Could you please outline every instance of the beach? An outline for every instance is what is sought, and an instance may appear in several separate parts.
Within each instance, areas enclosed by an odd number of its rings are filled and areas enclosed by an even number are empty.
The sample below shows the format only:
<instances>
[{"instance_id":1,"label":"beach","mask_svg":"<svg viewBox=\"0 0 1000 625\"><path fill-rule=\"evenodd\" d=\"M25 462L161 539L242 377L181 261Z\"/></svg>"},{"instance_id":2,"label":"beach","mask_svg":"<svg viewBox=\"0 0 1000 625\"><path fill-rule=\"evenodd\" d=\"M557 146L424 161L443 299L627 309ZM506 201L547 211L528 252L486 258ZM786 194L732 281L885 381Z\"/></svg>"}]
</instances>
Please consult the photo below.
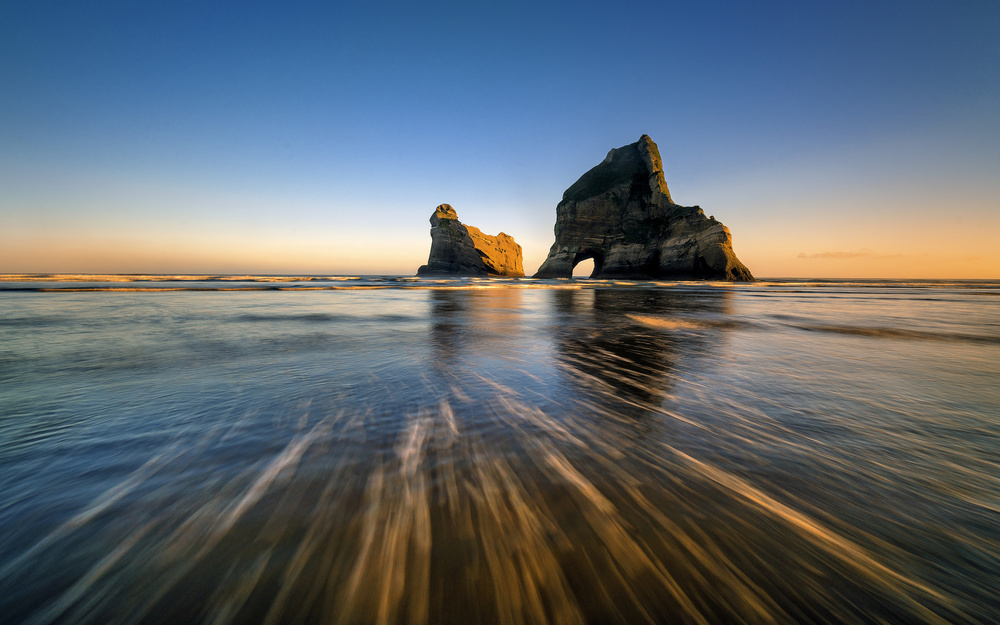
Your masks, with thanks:
<instances>
[{"instance_id":1,"label":"beach","mask_svg":"<svg viewBox=\"0 0 1000 625\"><path fill-rule=\"evenodd\" d=\"M1000 612L1000 344L1000 281L761 280L755 283L500 279L423 279L395 276L8 276L0 284L0 622L23 623L992 623Z\"/></svg>"}]
</instances>

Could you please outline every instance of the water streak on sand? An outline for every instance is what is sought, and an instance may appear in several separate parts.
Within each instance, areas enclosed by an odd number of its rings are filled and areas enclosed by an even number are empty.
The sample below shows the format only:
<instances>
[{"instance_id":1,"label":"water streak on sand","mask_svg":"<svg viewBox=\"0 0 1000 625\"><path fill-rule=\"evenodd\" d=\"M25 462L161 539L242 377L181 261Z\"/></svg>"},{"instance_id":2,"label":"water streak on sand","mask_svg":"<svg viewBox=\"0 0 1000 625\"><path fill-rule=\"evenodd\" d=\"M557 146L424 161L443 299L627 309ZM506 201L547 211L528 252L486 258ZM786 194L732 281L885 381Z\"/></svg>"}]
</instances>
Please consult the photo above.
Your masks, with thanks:
<instances>
[{"instance_id":1,"label":"water streak on sand","mask_svg":"<svg viewBox=\"0 0 1000 625\"><path fill-rule=\"evenodd\" d=\"M329 477L306 520L293 557L268 576L281 580L266 622L294 622L288 617L305 607L288 605L291 594L312 597L316 609L342 623L365 621L426 623L431 612L432 582L434 535L447 541L437 549L472 548L466 567L482 557L481 579L488 582L474 592L480 606L497 608L497 622L586 622L565 571L573 570L604 578L603 594L587 598L589 612L629 614L630 622L658 622L664 607L685 622L709 623L702 606L708 593L742 597L758 616L783 620L792 616L776 610L774 598L750 583L751 577L718 561L714 545L678 526L642 495L650 480L618 468L592 430L569 431L538 408L504 393L493 397L494 418L509 427L535 471L516 470L505 455L497 456L479 436L456 437L455 417L447 402L410 418L395 447L395 457L375 461L365 481L360 507L343 505L358 474L339 488L335 480L347 467L335 463L326 467ZM293 479L304 456L348 433L321 423L291 442L256 474L247 474L220 488L237 496L227 506L217 499L177 506L188 515L146 519L138 510L156 501L137 501L124 517L135 519L113 550L31 622L41 625L66 615L74 622L86 622L101 613L93 597L109 597L129 579L153 579L156 590L117 622L141 622L197 564L220 546L246 514L265 515L253 522L260 545L241 567L233 566L216 586L212 623L230 623L261 582L264 570L273 564L276 534L286 533L283 506L261 507L266 496L288 503L305 500L309 486ZM667 456L645 455L646 466L672 479L719 485L742 498L820 553L856 570L864 584L897 598L919 622L950 622L925 606L944 611L951 607L935 592L811 519L725 471L664 445ZM652 518L669 531L664 537L688 552L683 560L698 564L703 581L680 583L674 577L678 561L660 544L636 541L622 512ZM566 524L566 504L585 525L578 530L591 537L584 560L575 558L577 546L560 528ZM343 514L360 524L356 543L334 546L330 524L344 526ZM101 497L59 539L81 528L134 480ZM601 465L600 482L625 484L624 492L606 493L581 468L595 461ZM569 441L575 454L586 454L574 461L560 446ZM31 550L35 553L52 545L51 539ZM344 576L333 585L324 575ZM354 562L340 571L333 562ZM438 594L436 610L448 599Z\"/></svg>"}]
</instances>

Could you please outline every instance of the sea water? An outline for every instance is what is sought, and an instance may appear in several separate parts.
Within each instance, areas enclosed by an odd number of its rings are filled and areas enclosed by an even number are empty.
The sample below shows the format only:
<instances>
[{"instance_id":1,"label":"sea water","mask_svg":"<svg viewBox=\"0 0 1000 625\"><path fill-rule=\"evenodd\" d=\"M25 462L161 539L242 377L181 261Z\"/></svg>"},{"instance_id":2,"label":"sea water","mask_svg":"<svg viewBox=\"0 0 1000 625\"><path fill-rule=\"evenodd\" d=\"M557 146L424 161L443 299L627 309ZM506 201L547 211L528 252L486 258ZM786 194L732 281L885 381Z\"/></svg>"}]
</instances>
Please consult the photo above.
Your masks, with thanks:
<instances>
[{"instance_id":1,"label":"sea water","mask_svg":"<svg viewBox=\"0 0 1000 625\"><path fill-rule=\"evenodd\" d=\"M342 277L7 276L0 281L0 622L18 623L994 623L1000 612L1000 282L920 282L764 281L753 284Z\"/></svg>"}]
</instances>

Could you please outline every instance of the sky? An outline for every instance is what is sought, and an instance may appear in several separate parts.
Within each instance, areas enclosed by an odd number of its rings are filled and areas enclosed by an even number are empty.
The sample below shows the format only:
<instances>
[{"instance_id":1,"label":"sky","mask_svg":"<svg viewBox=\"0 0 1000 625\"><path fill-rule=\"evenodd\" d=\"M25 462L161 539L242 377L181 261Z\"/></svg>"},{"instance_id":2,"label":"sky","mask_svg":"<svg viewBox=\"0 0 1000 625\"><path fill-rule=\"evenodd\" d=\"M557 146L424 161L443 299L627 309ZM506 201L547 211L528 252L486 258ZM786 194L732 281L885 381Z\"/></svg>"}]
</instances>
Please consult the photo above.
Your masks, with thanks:
<instances>
[{"instance_id":1,"label":"sky","mask_svg":"<svg viewBox=\"0 0 1000 625\"><path fill-rule=\"evenodd\" d=\"M701 206L729 227L737 255L757 277L1000 279L1000 1L946 1L580 2L210 2L0 1L0 273L116 273L411 274L428 259L430 215L441 202L453 205L462 221L489 233L507 232L522 245L526 273L535 272L552 244L555 208L564 190L608 153L647 134L658 144L674 202Z\"/></svg>"}]
</instances>

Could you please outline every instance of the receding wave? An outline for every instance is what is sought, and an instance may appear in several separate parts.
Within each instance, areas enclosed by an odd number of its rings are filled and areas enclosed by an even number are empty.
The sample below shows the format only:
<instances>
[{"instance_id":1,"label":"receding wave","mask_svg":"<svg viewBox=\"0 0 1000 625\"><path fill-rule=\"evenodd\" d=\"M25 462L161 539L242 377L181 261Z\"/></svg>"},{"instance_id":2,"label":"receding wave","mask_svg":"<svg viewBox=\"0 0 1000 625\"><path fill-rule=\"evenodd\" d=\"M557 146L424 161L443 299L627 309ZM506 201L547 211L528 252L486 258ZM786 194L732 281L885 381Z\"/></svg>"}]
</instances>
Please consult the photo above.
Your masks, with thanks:
<instances>
[{"instance_id":1,"label":"receding wave","mask_svg":"<svg viewBox=\"0 0 1000 625\"><path fill-rule=\"evenodd\" d=\"M71 322L72 321L64 317L52 316L37 316L33 317L0 317L0 327L27 328L38 327L55 326Z\"/></svg>"},{"instance_id":2,"label":"receding wave","mask_svg":"<svg viewBox=\"0 0 1000 625\"><path fill-rule=\"evenodd\" d=\"M310 322L316 323L372 320L381 322L404 321L412 321L415 317L397 314L378 314L362 316L343 314L319 313L284 314L269 314L247 313L238 315L234 319L241 322Z\"/></svg>"},{"instance_id":3,"label":"receding wave","mask_svg":"<svg viewBox=\"0 0 1000 625\"><path fill-rule=\"evenodd\" d=\"M877 338L918 340L947 341L959 341L992 344L1000 344L1000 336L973 334L936 332L884 327L865 327L842 325L804 324L788 324L792 327L812 332L823 332Z\"/></svg>"},{"instance_id":4,"label":"receding wave","mask_svg":"<svg viewBox=\"0 0 1000 625\"><path fill-rule=\"evenodd\" d=\"M349 316L326 313L281 314L252 314L248 313L239 315L235 317L235 321L254 322L279 322L288 321L321 322L338 321L351 318Z\"/></svg>"}]
</instances>

